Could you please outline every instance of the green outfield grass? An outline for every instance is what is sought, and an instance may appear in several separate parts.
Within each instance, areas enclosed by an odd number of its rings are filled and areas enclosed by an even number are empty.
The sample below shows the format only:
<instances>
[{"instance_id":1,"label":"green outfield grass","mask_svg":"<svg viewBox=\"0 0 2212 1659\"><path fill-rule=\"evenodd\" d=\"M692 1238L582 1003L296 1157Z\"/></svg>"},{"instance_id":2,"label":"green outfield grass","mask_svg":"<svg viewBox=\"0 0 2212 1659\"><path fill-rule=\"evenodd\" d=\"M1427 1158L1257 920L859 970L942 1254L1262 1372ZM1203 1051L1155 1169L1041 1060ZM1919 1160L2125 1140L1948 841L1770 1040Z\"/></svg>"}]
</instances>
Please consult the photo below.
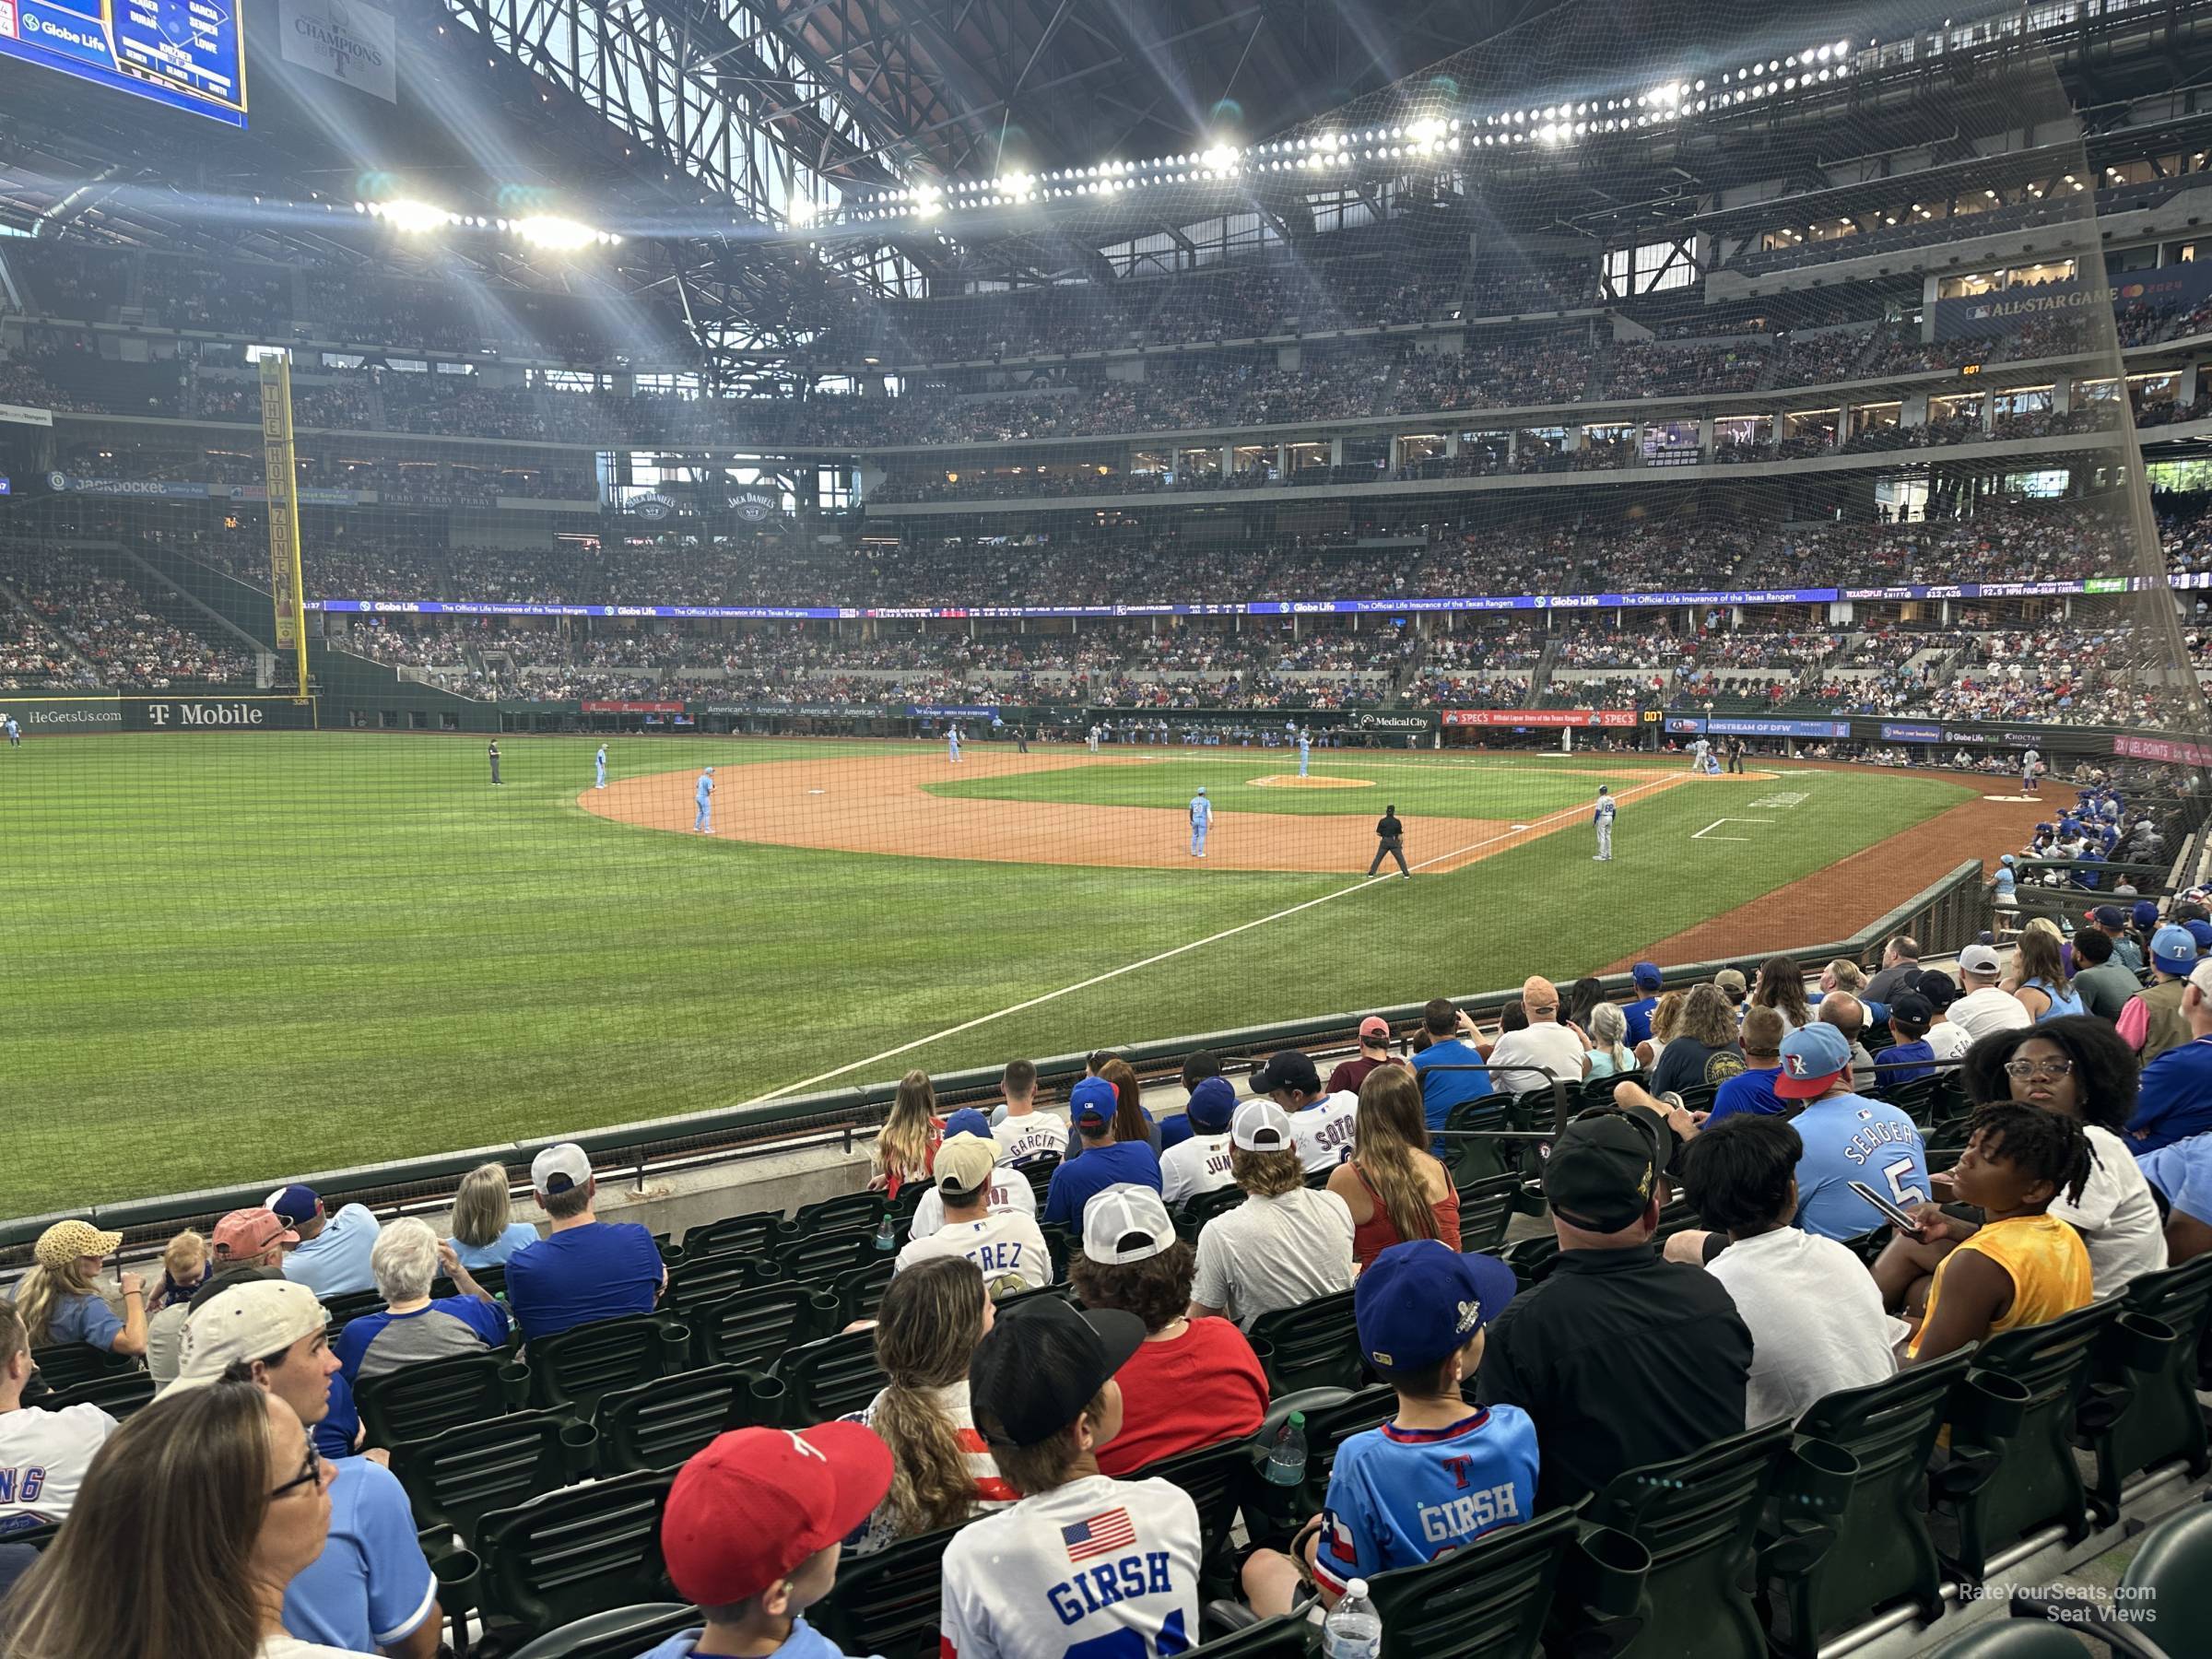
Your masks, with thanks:
<instances>
[{"instance_id":1,"label":"green outfield grass","mask_svg":"<svg viewBox=\"0 0 2212 1659\"><path fill-rule=\"evenodd\" d=\"M1359 887L1380 793L1235 790L1224 810L1338 810L1347 816L1347 875L1043 867L793 851L647 831L583 813L591 739L503 737L506 786L488 788L481 738L335 734L40 737L0 754L0 1034L11 1121L0 1216L233 1182L733 1104L1319 898L1328 901L850 1075L852 1082L1001 1060L1496 986L1537 968L1563 977L1603 964L1824 865L1966 797L1961 786L1920 776L1793 774L1783 784L1685 785L1623 806L1615 864L1594 867L1581 823L1453 875ZM1586 801L1599 774L1634 784L1628 763L1526 755L1489 762L1381 751L1316 764L1389 779L1401 811L1525 819ZM962 780L958 788L1167 806L1257 771L1296 771L1291 758L1090 767L1016 781ZM692 737L618 740L609 747L614 775L733 767L775 759L924 753L916 745L804 744ZM1692 831L1768 787L1806 796L1747 841L1690 841Z\"/></svg>"}]
</instances>

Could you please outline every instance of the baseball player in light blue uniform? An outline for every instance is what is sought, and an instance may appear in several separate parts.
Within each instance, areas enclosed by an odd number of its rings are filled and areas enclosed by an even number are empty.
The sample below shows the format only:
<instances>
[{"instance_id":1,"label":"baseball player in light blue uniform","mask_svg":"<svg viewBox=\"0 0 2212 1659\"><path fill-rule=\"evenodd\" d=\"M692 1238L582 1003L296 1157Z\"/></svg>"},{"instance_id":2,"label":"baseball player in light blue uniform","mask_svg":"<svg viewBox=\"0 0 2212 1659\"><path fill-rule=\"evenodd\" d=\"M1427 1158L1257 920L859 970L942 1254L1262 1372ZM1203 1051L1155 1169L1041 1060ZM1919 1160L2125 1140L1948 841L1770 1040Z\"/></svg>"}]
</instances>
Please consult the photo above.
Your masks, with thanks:
<instances>
[{"instance_id":1,"label":"baseball player in light blue uniform","mask_svg":"<svg viewBox=\"0 0 2212 1659\"><path fill-rule=\"evenodd\" d=\"M1309 731L1300 730L1298 738L1298 745L1300 760L1298 775L1302 778L1308 776L1311 739Z\"/></svg>"},{"instance_id":2,"label":"baseball player in light blue uniform","mask_svg":"<svg viewBox=\"0 0 2212 1659\"><path fill-rule=\"evenodd\" d=\"M595 788L603 790L606 787L606 749L604 744L597 748L595 759Z\"/></svg>"},{"instance_id":3,"label":"baseball player in light blue uniform","mask_svg":"<svg viewBox=\"0 0 2212 1659\"><path fill-rule=\"evenodd\" d=\"M1609 786L1600 785L1598 791L1598 797L1594 816L1597 850L1593 861L1608 862L1612 860L1612 840L1617 804L1609 792Z\"/></svg>"},{"instance_id":4,"label":"baseball player in light blue uniform","mask_svg":"<svg viewBox=\"0 0 2212 1659\"><path fill-rule=\"evenodd\" d=\"M694 829L697 833L712 833L712 796L715 787L712 766L704 768L697 783L695 794L697 811Z\"/></svg>"},{"instance_id":5,"label":"baseball player in light blue uniform","mask_svg":"<svg viewBox=\"0 0 2212 1659\"><path fill-rule=\"evenodd\" d=\"M952 726L947 733L948 759L950 763L957 764L960 762L961 737L958 726Z\"/></svg>"},{"instance_id":6,"label":"baseball player in light blue uniform","mask_svg":"<svg viewBox=\"0 0 2212 1659\"><path fill-rule=\"evenodd\" d=\"M1212 808L1205 789L1201 786L1189 805L1189 819L1191 827L1191 853L1194 857L1202 858L1206 856L1205 846L1210 829Z\"/></svg>"},{"instance_id":7,"label":"baseball player in light blue uniform","mask_svg":"<svg viewBox=\"0 0 2212 1659\"><path fill-rule=\"evenodd\" d=\"M6 731L8 742L11 747L19 747L21 742L20 728L15 717L11 714L6 719Z\"/></svg>"}]
</instances>

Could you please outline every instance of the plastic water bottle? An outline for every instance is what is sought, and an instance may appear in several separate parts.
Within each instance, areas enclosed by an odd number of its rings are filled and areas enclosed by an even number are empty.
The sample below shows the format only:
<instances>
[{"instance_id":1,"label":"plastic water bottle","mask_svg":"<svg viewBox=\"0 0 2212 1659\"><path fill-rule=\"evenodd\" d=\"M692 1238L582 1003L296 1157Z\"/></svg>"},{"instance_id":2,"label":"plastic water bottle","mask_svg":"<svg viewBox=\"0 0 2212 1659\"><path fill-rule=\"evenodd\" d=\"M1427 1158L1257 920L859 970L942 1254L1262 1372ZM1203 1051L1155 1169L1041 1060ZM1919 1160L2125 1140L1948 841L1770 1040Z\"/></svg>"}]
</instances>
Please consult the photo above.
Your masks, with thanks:
<instances>
[{"instance_id":1,"label":"plastic water bottle","mask_svg":"<svg viewBox=\"0 0 2212 1659\"><path fill-rule=\"evenodd\" d=\"M1270 1449L1265 1468L1265 1477L1270 1484L1287 1488L1295 1488L1302 1484L1307 1465L1308 1450L1302 1412L1293 1412L1277 1435Z\"/></svg>"},{"instance_id":2,"label":"plastic water bottle","mask_svg":"<svg viewBox=\"0 0 2212 1659\"><path fill-rule=\"evenodd\" d=\"M1323 1650L1324 1659L1380 1659L1382 1644L1382 1623L1368 1596L1368 1584L1362 1578L1349 1581L1345 1594L1324 1618Z\"/></svg>"},{"instance_id":3,"label":"plastic water bottle","mask_svg":"<svg viewBox=\"0 0 2212 1659\"><path fill-rule=\"evenodd\" d=\"M879 1253L892 1253L897 1247L896 1229L894 1218L887 1209L875 1240L875 1249Z\"/></svg>"}]
</instances>

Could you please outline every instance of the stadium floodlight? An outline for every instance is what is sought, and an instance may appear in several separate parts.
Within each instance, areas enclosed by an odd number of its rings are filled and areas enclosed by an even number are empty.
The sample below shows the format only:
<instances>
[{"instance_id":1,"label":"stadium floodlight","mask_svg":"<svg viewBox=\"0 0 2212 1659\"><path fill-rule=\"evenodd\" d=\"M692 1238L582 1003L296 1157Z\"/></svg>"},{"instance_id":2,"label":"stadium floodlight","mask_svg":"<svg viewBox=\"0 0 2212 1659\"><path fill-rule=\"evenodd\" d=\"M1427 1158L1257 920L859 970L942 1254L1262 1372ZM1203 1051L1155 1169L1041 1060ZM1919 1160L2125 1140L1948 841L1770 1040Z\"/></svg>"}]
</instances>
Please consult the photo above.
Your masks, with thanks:
<instances>
[{"instance_id":1,"label":"stadium floodlight","mask_svg":"<svg viewBox=\"0 0 2212 1659\"><path fill-rule=\"evenodd\" d=\"M572 251L599 242L606 242L611 240L606 234L582 223L560 216L538 215L510 221L509 226L512 232L533 245L558 251Z\"/></svg>"},{"instance_id":2,"label":"stadium floodlight","mask_svg":"<svg viewBox=\"0 0 2212 1659\"><path fill-rule=\"evenodd\" d=\"M458 217L448 210L418 200L404 198L370 205L369 213L405 234L422 234L460 222Z\"/></svg>"}]
</instances>

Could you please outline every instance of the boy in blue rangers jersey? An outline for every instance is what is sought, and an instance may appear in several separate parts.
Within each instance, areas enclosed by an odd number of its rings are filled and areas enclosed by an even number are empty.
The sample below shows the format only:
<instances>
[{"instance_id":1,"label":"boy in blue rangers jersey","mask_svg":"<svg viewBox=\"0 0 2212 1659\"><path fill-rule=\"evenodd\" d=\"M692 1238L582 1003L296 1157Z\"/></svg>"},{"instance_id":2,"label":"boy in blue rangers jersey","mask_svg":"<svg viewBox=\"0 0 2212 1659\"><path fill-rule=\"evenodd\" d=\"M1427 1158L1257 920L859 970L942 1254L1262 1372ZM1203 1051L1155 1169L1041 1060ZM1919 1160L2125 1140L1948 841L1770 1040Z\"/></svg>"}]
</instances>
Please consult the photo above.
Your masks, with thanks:
<instances>
[{"instance_id":1,"label":"boy in blue rangers jersey","mask_svg":"<svg viewBox=\"0 0 2212 1659\"><path fill-rule=\"evenodd\" d=\"M968 1524L947 1546L942 1559L940 1659L1063 1659L1066 1654L1164 1659L1191 1648L1197 1639L1201 1528L1195 1504L1187 1493L1163 1479L1114 1479L1100 1473L1096 1453L1123 1426L1123 1397L1113 1377L1146 1339L1143 1320L1119 1309L1078 1313L1062 1300L1024 1301L999 1318L974 1349L968 1381L971 1408L1001 1475L1022 1496L1018 1504Z\"/></svg>"},{"instance_id":2,"label":"boy in blue rangers jersey","mask_svg":"<svg viewBox=\"0 0 2212 1659\"><path fill-rule=\"evenodd\" d=\"M1510 1301L1516 1287L1512 1271L1493 1256L1463 1253L1432 1238L1399 1243L1383 1251L1359 1279L1354 1311L1363 1356L1395 1389L1398 1407L1390 1422L1345 1441L1333 1466L1324 1512L1293 1547L1297 1557L1263 1549L1247 1560L1242 1582L1253 1609L1265 1618L1292 1610L1309 1570L1323 1604L1333 1606L1352 1581L1432 1560L1498 1528L1523 1523L1535 1513L1539 1459L1535 1423L1516 1406L1469 1406L1460 1392L1482 1358L1485 1327Z\"/></svg>"}]
</instances>

